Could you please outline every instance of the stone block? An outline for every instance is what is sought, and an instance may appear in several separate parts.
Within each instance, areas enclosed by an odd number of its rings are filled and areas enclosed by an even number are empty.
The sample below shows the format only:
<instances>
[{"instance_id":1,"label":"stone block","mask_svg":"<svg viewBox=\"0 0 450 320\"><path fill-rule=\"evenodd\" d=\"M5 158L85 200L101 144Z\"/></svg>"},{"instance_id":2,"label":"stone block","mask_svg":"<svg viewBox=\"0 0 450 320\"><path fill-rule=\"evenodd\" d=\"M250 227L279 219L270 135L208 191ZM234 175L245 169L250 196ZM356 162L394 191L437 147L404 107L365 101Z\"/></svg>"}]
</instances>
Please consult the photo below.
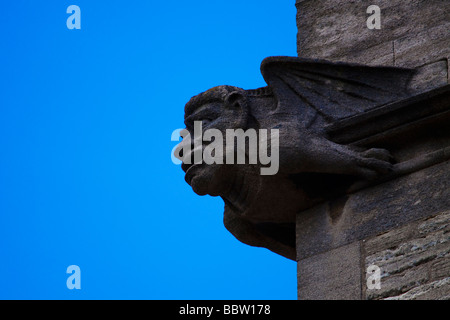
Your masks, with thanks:
<instances>
[{"instance_id":1,"label":"stone block","mask_svg":"<svg viewBox=\"0 0 450 320\"><path fill-rule=\"evenodd\" d=\"M407 292L397 296L387 298L384 300L450 300L450 277L422 285L416 287L412 289Z\"/></svg>"},{"instance_id":2,"label":"stone block","mask_svg":"<svg viewBox=\"0 0 450 320\"><path fill-rule=\"evenodd\" d=\"M450 276L450 254L448 250L447 251L447 252L443 254L443 256L442 257L438 257L432 264L430 268L430 279L434 280L439 279Z\"/></svg>"},{"instance_id":3,"label":"stone block","mask_svg":"<svg viewBox=\"0 0 450 320\"><path fill-rule=\"evenodd\" d=\"M438 231L442 231L446 233L450 231L450 211L445 211L443 213L425 220L419 224L418 229L420 235L425 235Z\"/></svg>"},{"instance_id":4,"label":"stone block","mask_svg":"<svg viewBox=\"0 0 450 320\"><path fill-rule=\"evenodd\" d=\"M299 300L361 300L361 278L360 274L361 262L361 251L359 241L354 243L302 260L298 261L298 296Z\"/></svg>"},{"instance_id":5,"label":"stone block","mask_svg":"<svg viewBox=\"0 0 450 320\"><path fill-rule=\"evenodd\" d=\"M347 196L338 201L332 201L319 205L297 215L297 259L303 259L359 240L363 240L386 232L412 222L437 214L450 207L450 182L448 178L448 172L450 168L450 162L446 162L425 169L415 173L368 188Z\"/></svg>"},{"instance_id":6,"label":"stone block","mask_svg":"<svg viewBox=\"0 0 450 320\"><path fill-rule=\"evenodd\" d=\"M430 28L417 33L410 34L402 38L394 40L395 66L404 67L414 68L431 62L450 57L450 18L449 21Z\"/></svg>"},{"instance_id":7,"label":"stone block","mask_svg":"<svg viewBox=\"0 0 450 320\"><path fill-rule=\"evenodd\" d=\"M375 237L363 241L364 246L366 255L371 255L377 252L396 247L405 242L413 237L417 234L417 228L415 228L413 223L405 226L394 229L378 235Z\"/></svg>"},{"instance_id":8,"label":"stone block","mask_svg":"<svg viewBox=\"0 0 450 320\"><path fill-rule=\"evenodd\" d=\"M423 32L433 27L442 25L450 20L450 2L445 0L379 0L375 1L369 0L310 0L306 1L297 1L296 5L298 10L297 19L298 31L298 53L299 57L321 58L331 60L348 55L354 55L356 62L362 63L367 62L363 54L359 55L362 59L358 60L358 52L386 43L392 45L392 41ZM381 30L370 30L367 26L366 22L369 15L366 11L370 5L378 5L381 10ZM385 61L390 64L389 60Z\"/></svg>"},{"instance_id":9,"label":"stone block","mask_svg":"<svg viewBox=\"0 0 450 320\"><path fill-rule=\"evenodd\" d=\"M339 61L351 63L359 63L372 66L394 66L394 61L393 42L385 42L368 48L364 50L348 52L340 56L335 57L334 60Z\"/></svg>"}]
</instances>

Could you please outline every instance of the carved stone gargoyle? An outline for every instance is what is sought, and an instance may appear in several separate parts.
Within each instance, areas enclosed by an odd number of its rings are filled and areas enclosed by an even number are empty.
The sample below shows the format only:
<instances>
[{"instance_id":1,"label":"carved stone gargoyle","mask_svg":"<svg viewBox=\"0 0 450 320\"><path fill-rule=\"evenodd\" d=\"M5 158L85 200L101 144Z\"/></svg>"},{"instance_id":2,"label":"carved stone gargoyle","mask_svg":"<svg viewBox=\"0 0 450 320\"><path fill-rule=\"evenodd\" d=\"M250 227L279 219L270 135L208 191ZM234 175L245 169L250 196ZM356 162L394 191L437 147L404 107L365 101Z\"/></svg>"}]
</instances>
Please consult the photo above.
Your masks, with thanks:
<instances>
[{"instance_id":1,"label":"carved stone gargoyle","mask_svg":"<svg viewBox=\"0 0 450 320\"><path fill-rule=\"evenodd\" d=\"M295 259L295 222L296 214L331 196L337 195L357 181L377 179L392 170L392 160L389 151L379 148L364 149L333 142L327 131L329 125L410 96L409 83L414 74L415 70L390 67L375 67L289 57L269 57L262 62L261 71L268 86L263 88L248 90L230 86L219 86L193 97L185 106L185 122L188 132L193 131L193 121L203 121L203 129L214 128L223 132L227 129L279 129L279 172L274 175L260 175L260 165L240 164L182 164L186 180L198 195L221 196L225 202L224 225L238 240L249 245L267 248L290 259ZM182 161L191 155L178 156ZM193 142L183 140L179 146Z\"/></svg>"}]
</instances>

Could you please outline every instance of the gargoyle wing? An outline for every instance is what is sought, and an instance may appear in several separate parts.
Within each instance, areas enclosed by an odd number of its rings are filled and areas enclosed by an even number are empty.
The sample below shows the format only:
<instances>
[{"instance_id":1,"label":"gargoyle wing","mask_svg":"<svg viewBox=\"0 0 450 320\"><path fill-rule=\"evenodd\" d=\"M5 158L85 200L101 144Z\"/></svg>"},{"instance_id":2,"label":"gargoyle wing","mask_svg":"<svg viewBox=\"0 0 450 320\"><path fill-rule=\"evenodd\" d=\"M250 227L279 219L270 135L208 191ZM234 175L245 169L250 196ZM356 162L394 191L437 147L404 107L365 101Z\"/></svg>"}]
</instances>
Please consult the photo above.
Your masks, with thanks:
<instances>
[{"instance_id":1,"label":"gargoyle wing","mask_svg":"<svg viewBox=\"0 0 450 320\"><path fill-rule=\"evenodd\" d=\"M320 60L315 60L293 57L270 57L263 60L261 67L261 73L278 101L277 109L273 111L278 115L285 116L296 114L300 115L306 128L314 129L341 119L356 115L385 104L408 97L408 85L416 70L391 67L377 67Z\"/></svg>"}]
</instances>

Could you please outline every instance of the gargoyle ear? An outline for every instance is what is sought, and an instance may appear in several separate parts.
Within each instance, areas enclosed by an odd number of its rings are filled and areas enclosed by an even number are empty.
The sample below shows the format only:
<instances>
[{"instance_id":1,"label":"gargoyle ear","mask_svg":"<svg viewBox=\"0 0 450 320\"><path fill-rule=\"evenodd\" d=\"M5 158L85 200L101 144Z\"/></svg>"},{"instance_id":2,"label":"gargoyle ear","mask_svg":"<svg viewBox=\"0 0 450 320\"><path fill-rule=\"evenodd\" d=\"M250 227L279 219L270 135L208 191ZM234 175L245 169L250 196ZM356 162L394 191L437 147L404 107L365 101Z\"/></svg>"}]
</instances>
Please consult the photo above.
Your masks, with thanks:
<instances>
[{"instance_id":1,"label":"gargoyle ear","mask_svg":"<svg viewBox=\"0 0 450 320\"><path fill-rule=\"evenodd\" d=\"M226 107L232 109L245 109L245 99L244 95L240 92L236 91L233 91L227 95L224 102L225 106Z\"/></svg>"}]
</instances>

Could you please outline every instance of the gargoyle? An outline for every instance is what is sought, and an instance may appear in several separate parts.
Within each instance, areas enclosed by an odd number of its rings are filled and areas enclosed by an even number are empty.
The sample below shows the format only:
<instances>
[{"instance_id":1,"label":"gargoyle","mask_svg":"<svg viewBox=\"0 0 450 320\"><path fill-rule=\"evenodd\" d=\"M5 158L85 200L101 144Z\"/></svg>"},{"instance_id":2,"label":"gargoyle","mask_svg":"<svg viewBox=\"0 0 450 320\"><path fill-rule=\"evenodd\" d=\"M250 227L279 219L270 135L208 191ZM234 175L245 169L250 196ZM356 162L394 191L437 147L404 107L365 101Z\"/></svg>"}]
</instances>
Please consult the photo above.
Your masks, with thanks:
<instances>
[{"instance_id":1,"label":"gargoyle","mask_svg":"<svg viewBox=\"0 0 450 320\"><path fill-rule=\"evenodd\" d=\"M192 133L194 121L202 121L204 130L213 128L225 133L225 129L279 129L279 172L274 175L260 175L259 164L191 164L186 160L192 154L184 154L177 156L183 161L182 168L185 172L185 179L198 195L221 196L225 202L224 223L227 229L239 240L249 245L267 248L290 259L295 259L295 220L296 214L323 200L331 193L341 190L340 186L363 179L368 180L375 179L392 170L391 157L387 150L376 148L363 150L333 142L327 134L326 126L409 96L408 84L414 74L414 70L389 67L375 67L289 57L269 57L262 62L261 73L269 86L252 90L247 90L230 86L219 86L193 97L185 106L185 123L188 131ZM186 143L192 144L192 140L183 140L178 147L183 148Z\"/></svg>"}]
</instances>

